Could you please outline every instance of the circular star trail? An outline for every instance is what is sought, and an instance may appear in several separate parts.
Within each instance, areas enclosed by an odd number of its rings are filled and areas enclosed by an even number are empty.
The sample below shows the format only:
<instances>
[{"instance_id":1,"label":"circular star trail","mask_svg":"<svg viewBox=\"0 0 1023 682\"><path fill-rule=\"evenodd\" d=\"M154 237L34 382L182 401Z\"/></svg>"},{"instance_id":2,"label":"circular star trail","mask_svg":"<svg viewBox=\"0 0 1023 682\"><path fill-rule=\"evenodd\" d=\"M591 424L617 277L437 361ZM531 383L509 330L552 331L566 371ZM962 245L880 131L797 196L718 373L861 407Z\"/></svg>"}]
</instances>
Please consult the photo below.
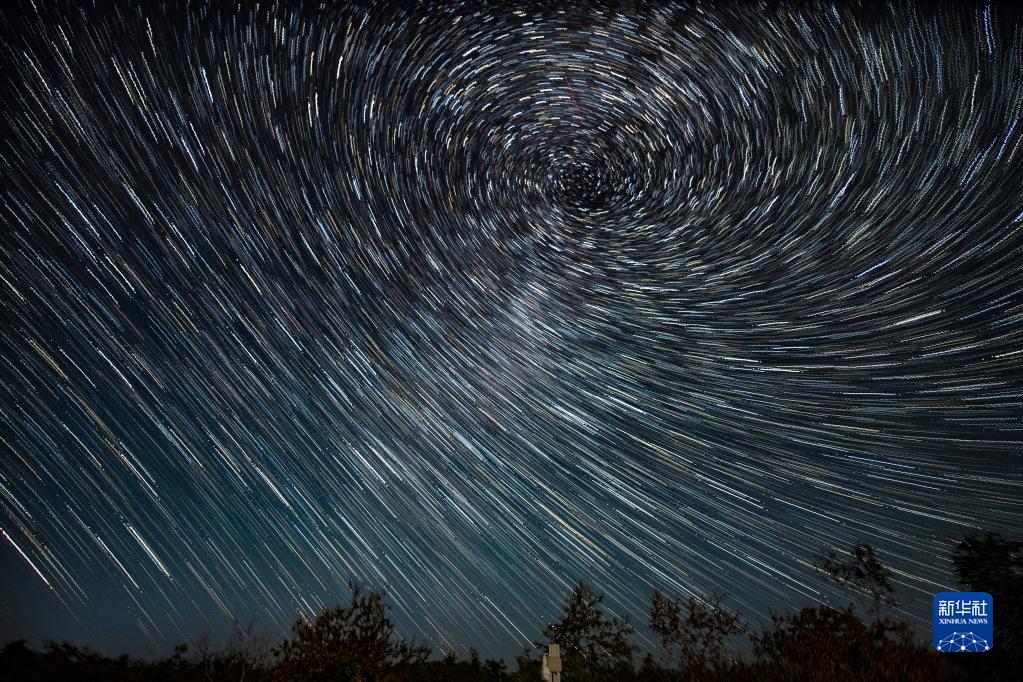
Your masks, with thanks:
<instances>
[{"instance_id":1,"label":"circular star trail","mask_svg":"<svg viewBox=\"0 0 1023 682\"><path fill-rule=\"evenodd\" d=\"M643 623L652 587L681 595L723 592L748 617L837 596L807 567L815 552L866 539L893 568L905 618L926 619L932 594L951 585L950 543L975 527L1022 533L1020 451L1023 405L1023 124L1023 24L997 5L734 3L423 3L276 3L25 4L3 12L2 358L0 492L2 635L71 639L164 652L175 642L249 619L274 636L343 596L346 579L388 590L400 632L443 648L510 656L538 634L572 583L585 579L607 594L611 607Z\"/></svg>"}]
</instances>

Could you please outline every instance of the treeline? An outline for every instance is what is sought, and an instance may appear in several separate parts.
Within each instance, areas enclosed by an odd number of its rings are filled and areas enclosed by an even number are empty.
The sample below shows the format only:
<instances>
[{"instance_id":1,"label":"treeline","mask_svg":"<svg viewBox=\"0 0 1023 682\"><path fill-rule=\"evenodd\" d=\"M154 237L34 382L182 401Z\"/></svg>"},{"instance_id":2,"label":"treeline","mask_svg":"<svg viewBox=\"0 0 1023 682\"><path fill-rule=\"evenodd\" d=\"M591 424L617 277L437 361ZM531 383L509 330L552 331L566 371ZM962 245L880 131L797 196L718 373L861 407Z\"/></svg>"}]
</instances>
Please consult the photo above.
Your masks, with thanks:
<instances>
[{"instance_id":1,"label":"treeline","mask_svg":"<svg viewBox=\"0 0 1023 682\"><path fill-rule=\"evenodd\" d=\"M270 682L379 682L430 681L459 682L536 681L542 679L540 655L548 642L560 643L564 667L563 682L589 682L647 680L659 682L703 681L916 681L1017 680L1023 667L1020 652L1023 621L1023 542L988 533L968 535L954 547L952 559L963 590L990 592L994 599L995 647L981 654L942 654L890 613L898 601L887 570L869 545L860 542L841 557L833 552L817 556L815 564L821 575L850 589L849 604L808 606L798 612L777 614L768 626L756 628L727 606L725 595L683 600L653 591L647 625L659 649L641 656L633 640L635 629L626 618L608 613L601 594L581 583L568 596L560 619L545 626L543 639L517 657L514 671L502 661L482 660L472 650L468 659L449 654L438 659L428 647L397 637L382 594L351 585L349 604L324 611L313 621L300 620L293 627L289 638L273 646L239 628L224 646L213 649L207 640L177 647L171 657L156 661L108 657L68 643L48 642L39 651L21 641L8 643L0 653L0 680L43 680L166 681L188 680Z\"/></svg>"}]
</instances>

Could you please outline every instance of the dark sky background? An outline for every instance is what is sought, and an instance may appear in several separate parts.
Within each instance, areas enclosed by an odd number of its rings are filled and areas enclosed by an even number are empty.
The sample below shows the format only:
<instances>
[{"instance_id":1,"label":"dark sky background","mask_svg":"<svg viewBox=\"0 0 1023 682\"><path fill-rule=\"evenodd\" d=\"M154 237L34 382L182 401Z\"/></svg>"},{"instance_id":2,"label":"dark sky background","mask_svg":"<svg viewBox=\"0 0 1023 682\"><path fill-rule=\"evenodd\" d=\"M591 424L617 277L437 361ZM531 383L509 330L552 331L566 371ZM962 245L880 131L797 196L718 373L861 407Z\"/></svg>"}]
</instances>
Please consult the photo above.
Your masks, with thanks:
<instances>
[{"instance_id":1,"label":"dark sky background","mask_svg":"<svg viewBox=\"0 0 1023 682\"><path fill-rule=\"evenodd\" d=\"M644 624L652 587L683 597L721 592L747 617L840 597L808 568L815 552L867 540L894 570L902 617L924 624L934 592L955 588L948 558L952 542L974 528L1023 534L1021 435L1023 427L1023 23L999 4L573 3L359 3L36 3L2 9L0 472L0 639L65 638L111 652L167 654L173 644L250 621L276 640L295 620L344 598L347 579L388 591L400 633L440 648L510 657L535 637L577 580L591 581L616 611Z\"/></svg>"}]
</instances>

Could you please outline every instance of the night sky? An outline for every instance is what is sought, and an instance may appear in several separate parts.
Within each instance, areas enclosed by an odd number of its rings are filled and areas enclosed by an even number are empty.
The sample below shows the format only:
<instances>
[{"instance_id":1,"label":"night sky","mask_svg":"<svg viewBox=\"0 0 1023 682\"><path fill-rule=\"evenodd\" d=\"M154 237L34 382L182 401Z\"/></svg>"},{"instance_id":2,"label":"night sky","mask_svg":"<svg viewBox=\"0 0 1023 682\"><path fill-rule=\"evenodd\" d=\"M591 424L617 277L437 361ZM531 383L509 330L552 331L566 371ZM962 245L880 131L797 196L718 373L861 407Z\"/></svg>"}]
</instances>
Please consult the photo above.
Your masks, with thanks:
<instances>
[{"instance_id":1,"label":"night sky","mask_svg":"<svg viewBox=\"0 0 1023 682\"><path fill-rule=\"evenodd\" d=\"M1023 534L1023 21L1001 4L601 3L358 3L64 3L27 0L4 6L0 20L0 231L0 639L68 638L113 653L161 654L205 632L222 637L235 619L280 640L295 620L347 598L346 580L387 590L400 634L442 649L509 657L535 638L579 579L607 594L610 607L643 625L653 586L682 597L720 592L748 618L840 597L808 567L816 552L866 539L892 569L904 619L925 624L934 592L955 588L948 556L953 541L974 528Z\"/></svg>"}]
</instances>

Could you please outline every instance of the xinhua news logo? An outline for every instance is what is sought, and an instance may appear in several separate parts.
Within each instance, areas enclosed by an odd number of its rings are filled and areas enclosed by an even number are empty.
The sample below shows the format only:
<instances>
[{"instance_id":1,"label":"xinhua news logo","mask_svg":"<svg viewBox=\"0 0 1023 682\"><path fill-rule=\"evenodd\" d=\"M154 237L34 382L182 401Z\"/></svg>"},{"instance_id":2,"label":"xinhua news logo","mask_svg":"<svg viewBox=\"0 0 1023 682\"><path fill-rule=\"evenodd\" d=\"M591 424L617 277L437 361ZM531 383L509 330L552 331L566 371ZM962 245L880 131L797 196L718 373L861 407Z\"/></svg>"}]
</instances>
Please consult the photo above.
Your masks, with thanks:
<instances>
[{"instance_id":1,"label":"xinhua news logo","mask_svg":"<svg viewBox=\"0 0 1023 682\"><path fill-rule=\"evenodd\" d=\"M980 653L990 650L993 646L993 628L994 608L992 596L985 592L943 592L935 595L933 602L933 640L935 648L939 651L947 653Z\"/></svg>"}]
</instances>

